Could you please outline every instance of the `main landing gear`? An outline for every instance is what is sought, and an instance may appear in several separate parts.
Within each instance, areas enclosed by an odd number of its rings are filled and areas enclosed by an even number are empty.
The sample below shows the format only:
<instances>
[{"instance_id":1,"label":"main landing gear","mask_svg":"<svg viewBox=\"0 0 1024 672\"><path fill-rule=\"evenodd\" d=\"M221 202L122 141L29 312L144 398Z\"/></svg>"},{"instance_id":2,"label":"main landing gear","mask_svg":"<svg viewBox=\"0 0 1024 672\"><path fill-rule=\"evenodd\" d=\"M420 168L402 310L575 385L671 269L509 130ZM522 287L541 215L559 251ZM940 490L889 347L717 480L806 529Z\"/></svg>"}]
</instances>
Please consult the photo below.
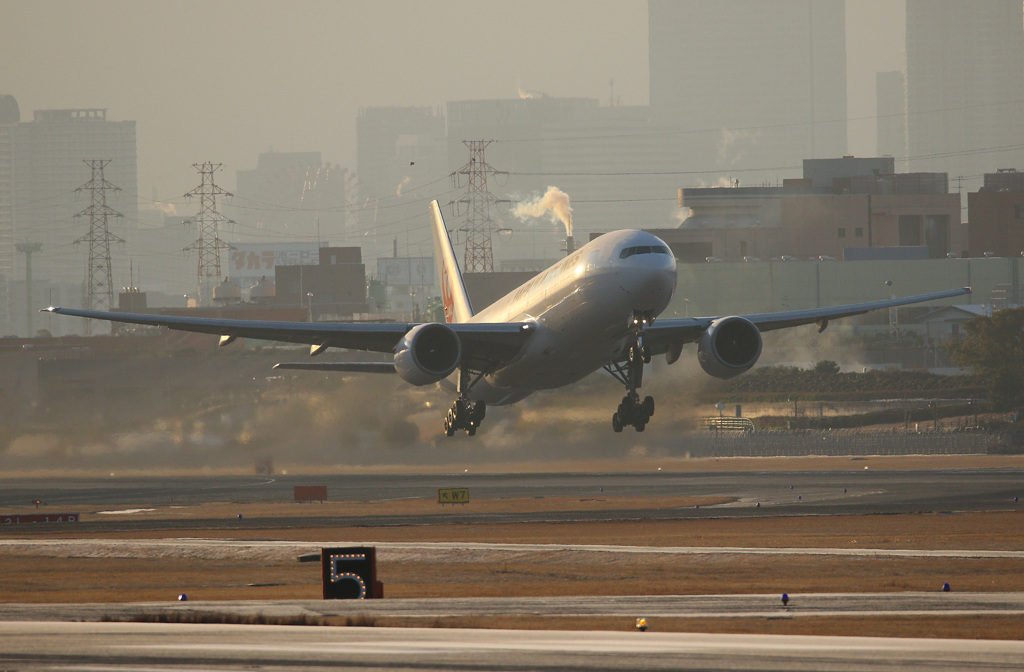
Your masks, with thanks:
<instances>
[{"instance_id":1,"label":"main landing gear","mask_svg":"<svg viewBox=\"0 0 1024 672\"><path fill-rule=\"evenodd\" d=\"M651 358L644 343L644 331L654 320L653 313L646 311L635 311L630 321L631 332L626 361L608 364L604 368L626 386L627 392L612 417L612 427L616 433L622 432L624 427L632 426L637 432L643 432L654 413L655 405L653 397L647 396L641 400L637 390L642 386L643 365L650 362Z\"/></svg>"},{"instance_id":2,"label":"main landing gear","mask_svg":"<svg viewBox=\"0 0 1024 672\"><path fill-rule=\"evenodd\" d=\"M446 436L450 437L454 435L456 431L465 430L469 436L474 436L486 414L486 405L484 401L471 401L468 397L468 392L476 382L482 379L483 373L478 374L474 380L470 380L471 372L461 368L459 376L459 398L454 401L444 421L444 431Z\"/></svg>"},{"instance_id":3,"label":"main landing gear","mask_svg":"<svg viewBox=\"0 0 1024 672\"><path fill-rule=\"evenodd\" d=\"M454 401L444 421L444 431L447 437L453 436L456 431L465 430L469 436L474 436L486 413L486 406L484 401L473 402L461 397Z\"/></svg>"}]
</instances>

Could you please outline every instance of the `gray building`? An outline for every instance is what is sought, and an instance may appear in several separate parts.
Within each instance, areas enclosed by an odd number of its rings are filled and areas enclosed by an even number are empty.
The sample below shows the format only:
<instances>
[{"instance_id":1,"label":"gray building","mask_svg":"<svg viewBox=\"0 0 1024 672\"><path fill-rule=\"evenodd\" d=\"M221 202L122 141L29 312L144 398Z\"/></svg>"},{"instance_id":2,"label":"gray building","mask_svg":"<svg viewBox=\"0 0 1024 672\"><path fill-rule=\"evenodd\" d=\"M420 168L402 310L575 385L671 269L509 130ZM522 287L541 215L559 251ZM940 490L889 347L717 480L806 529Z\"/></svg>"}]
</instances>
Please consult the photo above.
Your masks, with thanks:
<instances>
[{"instance_id":1,"label":"gray building","mask_svg":"<svg viewBox=\"0 0 1024 672\"><path fill-rule=\"evenodd\" d=\"M953 180L963 177L961 186L975 192L982 185L982 176L999 168L1024 165L1024 111L1024 10L1019 0L907 0L907 76L908 140L912 171L947 172Z\"/></svg>"},{"instance_id":2,"label":"gray building","mask_svg":"<svg viewBox=\"0 0 1024 672\"><path fill-rule=\"evenodd\" d=\"M123 238L127 229L137 225L138 212L136 134L134 121L108 121L106 109L35 110L32 121L23 123L16 100L10 96L0 96L0 273L6 281L0 308L0 332L24 331L22 306L13 305L12 278L23 278L25 270L25 255L16 253L18 243L41 243L43 248L32 257L34 279L41 282L70 283L85 281L89 248L71 244L89 231L89 217L75 218L75 214L90 206L90 194L74 192L91 179L91 171L85 160L110 159L104 173L105 180L120 188L120 192L107 191L107 205L123 214L123 218L111 218L109 224L113 233ZM127 284L128 260L114 260L114 283Z\"/></svg>"},{"instance_id":3,"label":"gray building","mask_svg":"<svg viewBox=\"0 0 1024 672\"><path fill-rule=\"evenodd\" d=\"M428 107L370 107L360 110L356 123L357 138L356 195L353 211L358 242L368 259L393 255L393 246L396 238L404 245L409 239L408 233L414 232L418 241L426 244L420 249L402 249L414 256L432 251L427 225L427 203L438 194L450 189L445 119L441 112Z\"/></svg>"},{"instance_id":4,"label":"gray building","mask_svg":"<svg viewBox=\"0 0 1024 672\"><path fill-rule=\"evenodd\" d=\"M877 154L896 158L898 162L896 170L905 171L907 166L906 99L906 77L902 71L876 72L876 105L877 123L876 138Z\"/></svg>"},{"instance_id":5,"label":"gray building","mask_svg":"<svg viewBox=\"0 0 1024 672\"><path fill-rule=\"evenodd\" d=\"M650 104L658 119L676 126L680 132L695 136L692 142L701 152L694 157L696 169L767 168L774 179L782 167L798 172L801 159L842 155L847 149L845 6L843 0L718 0L649 0Z\"/></svg>"},{"instance_id":6,"label":"gray building","mask_svg":"<svg viewBox=\"0 0 1024 672\"><path fill-rule=\"evenodd\" d=\"M237 185L229 207L224 208L240 226L232 234L221 232L233 241L265 241L268 232L272 232L290 241L312 241L338 239L346 232L346 185L348 171L338 165L323 161L320 152L271 152L259 154L256 169L237 171Z\"/></svg>"}]
</instances>

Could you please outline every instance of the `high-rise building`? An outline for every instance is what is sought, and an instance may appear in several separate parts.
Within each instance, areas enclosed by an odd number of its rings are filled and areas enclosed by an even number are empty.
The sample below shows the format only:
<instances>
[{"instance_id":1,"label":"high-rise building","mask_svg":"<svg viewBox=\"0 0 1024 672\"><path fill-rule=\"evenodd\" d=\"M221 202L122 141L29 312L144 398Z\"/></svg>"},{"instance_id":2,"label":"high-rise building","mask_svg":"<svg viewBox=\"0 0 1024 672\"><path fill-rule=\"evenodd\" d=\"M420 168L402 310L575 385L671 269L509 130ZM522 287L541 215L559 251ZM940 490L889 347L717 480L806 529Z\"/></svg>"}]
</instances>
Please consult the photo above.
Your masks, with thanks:
<instances>
[{"instance_id":1,"label":"high-rise building","mask_svg":"<svg viewBox=\"0 0 1024 672\"><path fill-rule=\"evenodd\" d=\"M908 141L912 170L946 172L964 188L975 190L981 186L984 175L999 168L1024 165L1024 11L1020 0L907 0L907 69Z\"/></svg>"},{"instance_id":2,"label":"high-rise building","mask_svg":"<svg viewBox=\"0 0 1024 672\"><path fill-rule=\"evenodd\" d=\"M773 169L770 176L777 177L783 167L798 176L802 159L843 155L847 149L845 6L843 0L717 0L649 0L650 104L655 117L696 138L690 143L700 150L691 160L697 170Z\"/></svg>"},{"instance_id":3,"label":"high-rise building","mask_svg":"<svg viewBox=\"0 0 1024 672\"><path fill-rule=\"evenodd\" d=\"M905 76L902 71L876 72L876 107L877 123L876 142L878 155L891 156L898 160L897 170L904 170L906 166L907 147L906 128L906 107Z\"/></svg>"},{"instance_id":4,"label":"high-rise building","mask_svg":"<svg viewBox=\"0 0 1024 672\"><path fill-rule=\"evenodd\" d=\"M72 243L89 232L89 219L73 217L90 205L89 195L76 194L75 190L90 181L92 173L85 160L102 159L111 161L105 168L104 178L121 190L107 192L107 205L124 215L123 222L111 220L112 233L123 235L114 226L134 226L138 219L136 134L134 121L108 121L106 109L77 109L35 110L31 122L22 122L16 100L10 96L0 96L0 274L4 274L8 288L23 273L24 261L15 250L18 243L42 243L42 249L32 257L33 275L37 281L62 283L83 282L87 274L88 247L75 247ZM0 328L19 318L24 311L12 305L12 291L8 289L0 304ZM115 262L115 282L128 281L116 278L120 270Z\"/></svg>"},{"instance_id":5,"label":"high-rise building","mask_svg":"<svg viewBox=\"0 0 1024 672\"><path fill-rule=\"evenodd\" d=\"M348 171L335 164L322 161L320 152L271 152L259 154L256 169L237 171L237 184L229 210L234 220L240 224L230 241L264 242L272 235L289 242L314 242L338 239L344 234L346 222L346 184Z\"/></svg>"},{"instance_id":6,"label":"high-rise building","mask_svg":"<svg viewBox=\"0 0 1024 672\"><path fill-rule=\"evenodd\" d=\"M435 193L449 189L445 118L441 112L428 107L370 107L361 110L357 118L357 146L355 228L359 238L351 241L362 246L366 258L373 259L383 256L392 256L394 242L399 239L404 246L409 239L406 234L413 225L426 232L427 204ZM432 246L429 237L420 235L417 249L411 251L411 256L430 253Z\"/></svg>"}]
</instances>

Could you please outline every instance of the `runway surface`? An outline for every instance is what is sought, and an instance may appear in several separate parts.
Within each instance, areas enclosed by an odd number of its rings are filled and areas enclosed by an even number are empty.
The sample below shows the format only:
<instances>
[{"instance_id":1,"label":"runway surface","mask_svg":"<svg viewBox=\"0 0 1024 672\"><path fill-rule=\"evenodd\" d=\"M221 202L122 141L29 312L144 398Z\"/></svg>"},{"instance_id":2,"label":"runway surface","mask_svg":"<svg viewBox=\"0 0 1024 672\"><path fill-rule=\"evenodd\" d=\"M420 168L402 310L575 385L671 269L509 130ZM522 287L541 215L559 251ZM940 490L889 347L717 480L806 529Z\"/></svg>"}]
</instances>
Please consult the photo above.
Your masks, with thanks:
<instances>
[{"instance_id":1,"label":"runway surface","mask_svg":"<svg viewBox=\"0 0 1024 672\"><path fill-rule=\"evenodd\" d=\"M464 617L525 615L565 618L596 616L622 618L624 622L639 616L648 618L656 630L656 618L752 618L785 619L836 616L857 617L876 616L1024 616L1024 592L942 592L930 592L793 594L785 607L778 594L711 595L490 597L486 598L410 598L375 600L307 600L116 603L68 604L0 604L0 621L97 621L102 619L131 620L141 615L173 614L180 616L202 614L262 615L276 618L354 616L415 618L427 620L442 617Z\"/></svg>"},{"instance_id":2,"label":"runway surface","mask_svg":"<svg viewBox=\"0 0 1024 672\"><path fill-rule=\"evenodd\" d=\"M21 670L172 670L193 669L250 670L255 668L272 670L309 669L511 671L542 670L816 670L874 670L878 671L987 669L994 670L1024 670L1024 642L994 641L655 633L651 632L594 632L270 626L178 625L127 623L20 623L0 623L0 660L6 668Z\"/></svg>"},{"instance_id":3,"label":"runway surface","mask_svg":"<svg viewBox=\"0 0 1024 672\"><path fill-rule=\"evenodd\" d=\"M254 529L277 527L432 525L458 523L557 522L627 520L663 520L780 515L878 514L1022 509L1024 498L1024 469L975 469L920 471L866 470L837 472L755 472L551 474L350 475L254 477L227 476L209 477L70 479L0 479L0 512L38 500L71 512L88 513L111 507L149 507L196 506L210 502L266 503L292 501L294 485L326 485L331 501L378 501L435 498L438 487L469 488L472 501L517 498L574 497L583 499L679 496L735 498L730 504L700 507L642 508L504 513L482 513L450 508L435 514L320 516L312 506L307 516L287 518L155 520L110 519L81 521L76 528L86 531L157 529Z\"/></svg>"},{"instance_id":4,"label":"runway surface","mask_svg":"<svg viewBox=\"0 0 1024 672\"><path fill-rule=\"evenodd\" d=\"M657 631L658 618L805 619L819 617L1024 617L1024 593L935 592L794 595L786 607L777 595L746 595L386 599L377 601L311 600L48 605L0 603L0 670L327 669L395 670L698 669L721 670L1024 670L1024 642L682 634ZM851 471L690 473L366 475L325 476L44 479L0 479L0 512L36 501L90 518L75 524L0 527L0 552L55 557L189 558L246 557L271 560L318 552L323 543L259 540L258 529L298 527L374 527L484 523L657 520L782 516L1022 510L1024 469L886 471L860 468ZM98 511L141 508L201 507L206 502L266 503L291 502L294 485L326 485L333 501L432 500L440 487L468 487L472 500L567 498L621 500L643 497L723 497L730 503L703 507L642 508L484 513L450 507L437 514L317 516L315 504L297 516L229 518L200 517L97 516ZM658 547L598 545L377 542L381 559L474 554L484 557L547 552L642 556L653 553L685 555L810 555L872 557L1023 558L1024 551L945 548L940 550L817 548ZM590 617L622 618L624 631L580 632L324 627L238 626L96 622L164 613L209 614L423 619L425 626L444 616L540 616L567 620ZM48 536L48 532L168 531L166 539L61 539ZM187 539L193 529L254 530L250 539ZM634 617L646 616L652 629L644 634L629 629Z\"/></svg>"},{"instance_id":5,"label":"runway surface","mask_svg":"<svg viewBox=\"0 0 1024 672\"><path fill-rule=\"evenodd\" d=\"M464 557L469 553L479 559L537 553L583 553L649 555L711 555L889 557L912 558L1003 558L1024 559L1024 552L1018 550L774 547L686 546L647 546L592 544L457 542L394 542L369 540L358 544L377 547L378 559L407 561L422 557L440 558L443 553ZM296 541L182 538L148 539L48 539L36 538L8 539L0 538L0 553L58 557L91 557L154 558L158 557L199 558L232 558L247 557L268 560L292 560L301 555L318 554L324 546L353 545L347 540L308 542Z\"/></svg>"}]
</instances>

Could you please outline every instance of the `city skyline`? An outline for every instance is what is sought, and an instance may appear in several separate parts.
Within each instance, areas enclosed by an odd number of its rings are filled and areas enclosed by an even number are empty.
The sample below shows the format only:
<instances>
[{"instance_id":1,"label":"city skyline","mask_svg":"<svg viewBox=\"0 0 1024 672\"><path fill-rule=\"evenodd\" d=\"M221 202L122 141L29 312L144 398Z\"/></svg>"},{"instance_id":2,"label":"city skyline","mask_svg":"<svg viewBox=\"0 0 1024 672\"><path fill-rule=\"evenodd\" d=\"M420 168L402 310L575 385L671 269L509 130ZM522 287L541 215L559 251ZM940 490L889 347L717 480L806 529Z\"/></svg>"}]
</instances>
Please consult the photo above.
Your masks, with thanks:
<instances>
[{"instance_id":1,"label":"city skyline","mask_svg":"<svg viewBox=\"0 0 1024 672\"><path fill-rule=\"evenodd\" d=\"M233 190L235 171L254 169L259 154L269 151L318 151L328 161L355 171L355 130L358 111L370 106L405 105L440 107L453 100L516 98L517 94L596 98L603 104L648 105L649 93L647 4L644 0L546 3L523 0L505 5L447 0L420 3L306 2L302 3L221 1L213 4L185 1L159 5L103 1L80 4L3 0L7 22L0 48L5 63L19 63L0 75L0 90L17 98L26 122L36 109L105 107L110 120L136 120L138 128L140 205L155 199L182 204L182 195L194 186L193 163L209 160L224 164L223 185ZM848 112L850 119L848 151L862 155L874 152L874 72L903 68L903 0L870 0L847 4Z\"/></svg>"}]
</instances>

